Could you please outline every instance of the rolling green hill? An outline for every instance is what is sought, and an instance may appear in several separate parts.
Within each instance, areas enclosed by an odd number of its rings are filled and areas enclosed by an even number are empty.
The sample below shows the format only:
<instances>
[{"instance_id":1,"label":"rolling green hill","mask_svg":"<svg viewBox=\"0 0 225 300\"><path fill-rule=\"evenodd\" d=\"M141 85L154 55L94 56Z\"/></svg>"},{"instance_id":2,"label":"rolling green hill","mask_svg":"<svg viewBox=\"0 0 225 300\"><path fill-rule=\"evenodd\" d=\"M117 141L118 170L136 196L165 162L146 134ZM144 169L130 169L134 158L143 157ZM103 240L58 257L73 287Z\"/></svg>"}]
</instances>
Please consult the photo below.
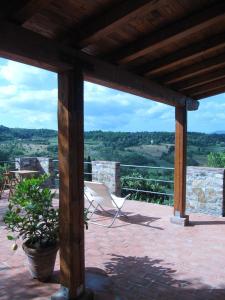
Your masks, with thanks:
<instances>
[{"instance_id":1,"label":"rolling green hill","mask_svg":"<svg viewBox=\"0 0 225 300\"><path fill-rule=\"evenodd\" d=\"M154 166L173 166L174 156L174 133L168 132L114 132L90 131L85 133L85 158L89 156L93 160L114 160L119 161L124 164L130 164ZM32 129L10 128L4 126L0 126L0 160L11 160L18 156L48 156L56 158L58 149L57 144L57 131L45 129ZM207 155L211 152L225 152L225 134L210 134L191 132L188 135L188 165L207 165Z\"/></svg>"}]
</instances>

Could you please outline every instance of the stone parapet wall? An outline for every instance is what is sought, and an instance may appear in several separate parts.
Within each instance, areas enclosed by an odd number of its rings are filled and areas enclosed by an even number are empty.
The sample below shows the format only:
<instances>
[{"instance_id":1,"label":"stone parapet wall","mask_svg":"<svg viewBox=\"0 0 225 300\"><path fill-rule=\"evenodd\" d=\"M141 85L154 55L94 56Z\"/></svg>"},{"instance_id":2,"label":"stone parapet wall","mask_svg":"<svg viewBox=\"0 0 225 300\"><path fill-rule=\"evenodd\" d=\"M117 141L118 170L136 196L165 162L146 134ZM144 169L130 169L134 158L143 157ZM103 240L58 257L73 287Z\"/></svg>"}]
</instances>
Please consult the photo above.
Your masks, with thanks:
<instances>
[{"instance_id":1,"label":"stone parapet wall","mask_svg":"<svg viewBox=\"0 0 225 300\"><path fill-rule=\"evenodd\" d=\"M108 187L111 193L117 195L115 196L120 196L121 194L120 173L120 164L119 162L105 161L92 161L92 179L93 181L97 181L105 183Z\"/></svg>"},{"instance_id":2,"label":"stone parapet wall","mask_svg":"<svg viewBox=\"0 0 225 300\"><path fill-rule=\"evenodd\" d=\"M187 179L186 202L186 212L188 213L192 212L209 214L214 215L220 216L224 216L224 203L225 205L224 196L224 186L225 180L224 176L225 170L222 168L193 167L192 167L187 167Z\"/></svg>"},{"instance_id":3,"label":"stone parapet wall","mask_svg":"<svg viewBox=\"0 0 225 300\"><path fill-rule=\"evenodd\" d=\"M50 176L48 180L45 182L46 186L53 187L54 185L54 170L53 161L51 158L45 157L20 157L15 159L15 165L16 169L21 170L34 170L40 172L37 174L41 175L46 174Z\"/></svg>"}]
</instances>

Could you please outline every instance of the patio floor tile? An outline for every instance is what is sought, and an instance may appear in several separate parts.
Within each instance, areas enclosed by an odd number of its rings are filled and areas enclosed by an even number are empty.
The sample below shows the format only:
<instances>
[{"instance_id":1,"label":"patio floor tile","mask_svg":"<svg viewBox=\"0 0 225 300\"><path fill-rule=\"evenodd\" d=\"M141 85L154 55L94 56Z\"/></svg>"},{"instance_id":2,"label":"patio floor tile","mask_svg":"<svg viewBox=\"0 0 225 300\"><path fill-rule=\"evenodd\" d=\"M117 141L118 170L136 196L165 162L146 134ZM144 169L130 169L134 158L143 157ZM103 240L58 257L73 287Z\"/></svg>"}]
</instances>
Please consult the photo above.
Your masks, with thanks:
<instances>
[{"instance_id":1,"label":"patio floor tile","mask_svg":"<svg viewBox=\"0 0 225 300\"><path fill-rule=\"evenodd\" d=\"M111 277L113 284L113 290L125 300L158 300L163 299L184 300L188 299L220 300L225 299L225 218L216 217L199 214L190 215L191 227L182 227L170 223L170 217L172 213L171 207L157 205L134 201L127 201L123 211L128 214L128 218L121 218L115 222L113 228L102 227L89 223L89 229L85 232L86 246L85 244L86 268L101 268ZM6 232L3 227L2 218L7 205L6 199L0 199L0 300L32 299L39 300L49 299L49 296L59 289L57 276L59 272L59 262L58 257L55 269L55 275L50 283L40 283L36 280L31 279L26 267L26 258L21 248L15 252L11 252L11 242L6 239ZM98 215L94 218L105 224L111 220L107 217Z\"/></svg>"}]
</instances>

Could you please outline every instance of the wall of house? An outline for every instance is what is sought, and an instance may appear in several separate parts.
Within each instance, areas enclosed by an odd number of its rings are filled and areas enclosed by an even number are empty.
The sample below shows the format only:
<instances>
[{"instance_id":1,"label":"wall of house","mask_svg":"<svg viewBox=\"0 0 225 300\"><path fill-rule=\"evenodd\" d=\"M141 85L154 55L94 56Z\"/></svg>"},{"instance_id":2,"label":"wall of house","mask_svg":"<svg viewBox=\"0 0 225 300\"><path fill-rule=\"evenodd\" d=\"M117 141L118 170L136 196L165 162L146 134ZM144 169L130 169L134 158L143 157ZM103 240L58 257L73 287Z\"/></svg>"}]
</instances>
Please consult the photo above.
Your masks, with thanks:
<instances>
[{"instance_id":1,"label":"wall of house","mask_svg":"<svg viewBox=\"0 0 225 300\"><path fill-rule=\"evenodd\" d=\"M224 216L224 186L225 180L224 175L225 173L223 168L218 168L196 167L187 167L187 179L186 202L186 209L187 213L193 212L202 213L220 216Z\"/></svg>"}]
</instances>

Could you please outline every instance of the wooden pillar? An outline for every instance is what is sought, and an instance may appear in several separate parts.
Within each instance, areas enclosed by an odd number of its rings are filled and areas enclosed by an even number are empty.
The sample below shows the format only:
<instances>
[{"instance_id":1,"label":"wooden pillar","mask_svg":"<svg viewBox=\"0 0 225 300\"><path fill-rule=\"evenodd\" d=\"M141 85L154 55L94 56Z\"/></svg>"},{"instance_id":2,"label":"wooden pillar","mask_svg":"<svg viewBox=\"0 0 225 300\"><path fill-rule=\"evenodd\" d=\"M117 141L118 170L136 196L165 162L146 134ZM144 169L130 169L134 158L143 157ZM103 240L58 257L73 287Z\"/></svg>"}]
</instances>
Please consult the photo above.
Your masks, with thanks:
<instances>
[{"instance_id":1,"label":"wooden pillar","mask_svg":"<svg viewBox=\"0 0 225 300\"><path fill-rule=\"evenodd\" d=\"M174 186L174 217L171 218L171 222L183 225L188 225L188 217L185 213L186 199L186 162L187 140L187 112L186 108L180 108L176 107L175 110L176 127L175 138L175 163Z\"/></svg>"},{"instance_id":2,"label":"wooden pillar","mask_svg":"<svg viewBox=\"0 0 225 300\"><path fill-rule=\"evenodd\" d=\"M84 220L83 165L84 133L83 135L83 76L82 71L79 67L75 67L73 71L66 71L58 74L58 133L59 155L59 176L60 180L59 193L60 227L60 280L62 287L60 291L51 298L53 299L77 299L80 295L84 294L85 287L84 268Z\"/></svg>"}]
</instances>

